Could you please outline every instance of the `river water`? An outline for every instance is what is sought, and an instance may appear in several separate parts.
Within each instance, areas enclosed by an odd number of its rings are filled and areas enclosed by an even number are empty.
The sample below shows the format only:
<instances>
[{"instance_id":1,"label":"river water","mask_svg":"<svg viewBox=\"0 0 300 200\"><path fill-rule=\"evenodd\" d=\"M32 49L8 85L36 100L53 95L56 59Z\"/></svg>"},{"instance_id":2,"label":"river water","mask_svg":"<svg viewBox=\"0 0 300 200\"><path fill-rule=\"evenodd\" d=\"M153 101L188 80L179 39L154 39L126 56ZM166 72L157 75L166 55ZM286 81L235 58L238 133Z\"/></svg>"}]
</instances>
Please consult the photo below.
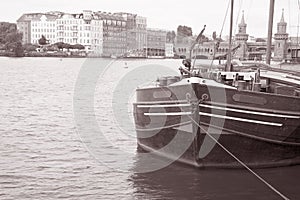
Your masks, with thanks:
<instances>
[{"instance_id":1,"label":"river water","mask_svg":"<svg viewBox=\"0 0 300 200\"><path fill-rule=\"evenodd\" d=\"M244 169L205 169L199 170L181 164L175 163L161 169L151 170L147 174L140 167L142 160L136 150L136 140L132 122L132 102L134 98L133 91L136 86L155 79L159 75L174 73L180 64L180 60L119 60L115 61L104 59L33 58L0 58L0 142L0 199L143 199L282 199L278 195L253 175ZM264 169L255 169L256 173L280 192L291 199L300 199L300 166L287 167ZM160 62L159 68L154 66Z\"/></svg>"}]
</instances>

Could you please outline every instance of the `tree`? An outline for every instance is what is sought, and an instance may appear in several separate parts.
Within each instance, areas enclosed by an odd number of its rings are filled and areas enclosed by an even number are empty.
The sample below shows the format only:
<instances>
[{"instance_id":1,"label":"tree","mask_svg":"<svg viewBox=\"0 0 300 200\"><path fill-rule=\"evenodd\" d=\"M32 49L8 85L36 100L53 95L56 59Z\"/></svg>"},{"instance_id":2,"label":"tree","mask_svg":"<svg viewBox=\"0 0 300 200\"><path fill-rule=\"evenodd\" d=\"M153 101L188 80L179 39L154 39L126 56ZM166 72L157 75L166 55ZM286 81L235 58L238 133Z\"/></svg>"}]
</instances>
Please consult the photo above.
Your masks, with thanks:
<instances>
[{"instance_id":1,"label":"tree","mask_svg":"<svg viewBox=\"0 0 300 200\"><path fill-rule=\"evenodd\" d=\"M192 36L192 28L187 26L183 26L179 25L177 29L177 35L180 36L185 37Z\"/></svg>"},{"instance_id":2,"label":"tree","mask_svg":"<svg viewBox=\"0 0 300 200\"><path fill-rule=\"evenodd\" d=\"M35 50L39 47L30 43L27 44L23 45L24 50L28 52L35 51L37 51Z\"/></svg>"},{"instance_id":3,"label":"tree","mask_svg":"<svg viewBox=\"0 0 300 200\"><path fill-rule=\"evenodd\" d=\"M64 43L62 42L58 42L53 45L56 45L59 50L62 50L64 47Z\"/></svg>"},{"instance_id":4,"label":"tree","mask_svg":"<svg viewBox=\"0 0 300 200\"><path fill-rule=\"evenodd\" d=\"M19 57L24 55L24 50L22 44L22 42L23 34L17 31L16 26L16 24L10 23L2 22L0 28L0 44L1 48L2 48L9 52L13 52L15 56Z\"/></svg>"},{"instance_id":5,"label":"tree","mask_svg":"<svg viewBox=\"0 0 300 200\"><path fill-rule=\"evenodd\" d=\"M202 35L201 40L203 42L208 42L209 40L209 38L204 35Z\"/></svg>"},{"instance_id":6,"label":"tree","mask_svg":"<svg viewBox=\"0 0 300 200\"><path fill-rule=\"evenodd\" d=\"M49 43L47 39L46 39L44 35L42 35L42 36L38 41L39 44L41 45L45 45Z\"/></svg>"},{"instance_id":7,"label":"tree","mask_svg":"<svg viewBox=\"0 0 300 200\"><path fill-rule=\"evenodd\" d=\"M5 46L7 51L12 52L14 53L16 57L20 57L24 56L24 50L21 42L19 41L17 42L7 43Z\"/></svg>"},{"instance_id":8,"label":"tree","mask_svg":"<svg viewBox=\"0 0 300 200\"><path fill-rule=\"evenodd\" d=\"M17 33L16 26L17 25L13 23L1 22L0 31L0 44L5 44L7 43L6 39L7 35L13 33ZM20 32L19 34L21 34Z\"/></svg>"},{"instance_id":9,"label":"tree","mask_svg":"<svg viewBox=\"0 0 300 200\"><path fill-rule=\"evenodd\" d=\"M12 43L22 41L23 34L22 33L14 32L10 32L12 33L8 33L5 38L5 42L8 43Z\"/></svg>"},{"instance_id":10,"label":"tree","mask_svg":"<svg viewBox=\"0 0 300 200\"><path fill-rule=\"evenodd\" d=\"M167 34L166 38L167 42L174 43L175 41L176 35L175 31L170 31L168 32L167 33Z\"/></svg>"},{"instance_id":11,"label":"tree","mask_svg":"<svg viewBox=\"0 0 300 200\"><path fill-rule=\"evenodd\" d=\"M254 41L259 42L266 42L266 40L262 38L258 38Z\"/></svg>"},{"instance_id":12,"label":"tree","mask_svg":"<svg viewBox=\"0 0 300 200\"><path fill-rule=\"evenodd\" d=\"M74 46L73 44L73 49L75 49L82 50L86 48L82 45L80 44L75 44Z\"/></svg>"},{"instance_id":13,"label":"tree","mask_svg":"<svg viewBox=\"0 0 300 200\"><path fill-rule=\"evenodd\" d=\"M6 50L12 52L14 52L15 56L19 57L24 56L24 50L22 44L22 40L23 34L15 31L15 32L8 33L5 38L6 43L5 44Z\"/></svg>"},{"instance_id":14,"label":"tree","mask_svg":"<svg viewBox=\"0 0 300 200\"><path fill-rule=\"evenodd\" d=\"M59 48L55 45L49 45L51 46L47 46L47 51L57 51L58 49Z\"/></svg>"},{"instance_id":15,"label":"tree","mask_svg":"<svg viewBox=\"0 0 300 200\"><path fill-rule=\"evenodd\" d=\"M76 49L74 48L78 47L80 46L76 46L80 44L73 45L66 43L62 42L58 42L54 44L59 50L67 49L69 52L69 49Z\"/></svg>"},{"instance_id":16,"label":"tree","mask_svg":"<svg viewBox=\"0 0 300 200\"><path fill-rule=\"evenodd\" d=\"M72 49L72 45L67 43L63 43L63 48L67 49L69 52L69 49Z\"/></svg>"},{"instance_id":17,"label":"tree","mask_svg":"<svg viewBox=\"0 0 300 200\"><path fill-rule=\"evenodd\" d=\"M18 43L17 41L15 45L14 52L16 57L23 57L24 55L24 50L21 42L19 40Z\"/></svg>"}]
</instances>

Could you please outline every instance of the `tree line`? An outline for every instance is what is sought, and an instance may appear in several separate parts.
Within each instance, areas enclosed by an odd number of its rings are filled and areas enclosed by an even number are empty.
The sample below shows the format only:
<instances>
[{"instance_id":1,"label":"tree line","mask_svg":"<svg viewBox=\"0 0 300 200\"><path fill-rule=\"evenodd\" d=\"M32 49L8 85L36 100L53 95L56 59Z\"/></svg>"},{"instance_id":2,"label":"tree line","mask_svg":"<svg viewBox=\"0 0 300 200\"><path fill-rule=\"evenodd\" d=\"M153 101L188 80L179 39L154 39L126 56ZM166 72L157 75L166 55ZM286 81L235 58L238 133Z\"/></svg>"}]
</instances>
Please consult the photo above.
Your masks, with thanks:
<instances>
[{"instance_id":1,"label":"tree line","mask_svg":"<svg viewBox=\"0 0 300 200\"><path fill-rule=\"evenodd\" d=\"M176 34L175 31L168 31L166 37L166 41L169 42L176 44L175 43L177 37L177 41L181 41L182 38L192 37L193 36L193 32L191 27L183 25L180 25L177 27ZM201 36L201 40L202 42L215 41L224 41L221 38L217 37L217 35L215 31L212 34L212 39L210 39L204 35Z\"/></svg>"},{"instance_id":2,"label":"tree line","mask_svg":"<svg viewBox=\"0 0 300 200\"><path fill-rule=\"evenodd\" d=\"M22 40L23 34L18 32L17 29L16 24L5 22L1 22L0 25L0 48L1 50L5 50L6 52L10 52L12 56L15 56L20 57L24 55L24 50L22 44Z\"/></svg>"},{"instance_id":3,"label":"tree line","mask_svg":"<svg viewBox=\"0 0 300 200\"><path fill-rule=\"evenodd\" d=\"M25 55L26 53L31 52L35 52L38 48L43 49L41 50L45 52L48 51L59 51L65 49L69 50L71 49L75 49L82 50L86 48L83 45L79 44L72 45L67 43L59 42L58 42L54 44L49 44L49 40L43 35L41 37L38 41L38 44L32 44L30 43L26 44L22 44L23 34L17 30L17 28L16 24L12 23L4 22L0 22L0 51L5 52L0 55L10 56L21 57Z\"/></svg>"}]
</instances>

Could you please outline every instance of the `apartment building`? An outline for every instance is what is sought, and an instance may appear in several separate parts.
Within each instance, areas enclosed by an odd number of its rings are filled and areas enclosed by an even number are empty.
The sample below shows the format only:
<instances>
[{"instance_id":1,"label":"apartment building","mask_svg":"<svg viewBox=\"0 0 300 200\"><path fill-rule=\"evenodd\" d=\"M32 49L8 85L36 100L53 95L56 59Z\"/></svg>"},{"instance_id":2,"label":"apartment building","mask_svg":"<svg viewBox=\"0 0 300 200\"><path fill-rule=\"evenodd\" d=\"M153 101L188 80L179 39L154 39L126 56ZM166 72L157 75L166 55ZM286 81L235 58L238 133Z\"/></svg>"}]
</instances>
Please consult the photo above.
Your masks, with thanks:
<instances>
[{"instance_id":1,"label":"apartment building","mask_svg":"<svg viewBox=\"0 0 300 200\"><path fill-rule=\"evenodd\" d=\"M147 29L147 47L146 45L147 51L147 56L150 57L164 57L165 55L165 51L166 39L167 31L158 29Z\"/></svg>"},{"instance_id":2,"label":"apartment building","mask_svg":"<svg viewBox=\"0 0 300 200\"><path fill-rule=\"evenodd\" d=\"M139 16L135 14L121 12L119 13L115 13L123 17L126 21L126 27L127 33L126 31L127 45L127 52L133 55L138 56L144 54L147 43L147 20L145 17Z\"/></svg>"},{"instance_id":3,"label":"apartment building","mask_svg":"<svg viewBox=\"0 0 300 200\"><path fill-rule=\"evenodd\" d=\"M147 45L147 23L146 18L128 13L109 13L100 11L94 12L89 10L85 10L81 13L73 14L56 11L53 11L45 13L33 13L23 14L17 21L17 29L23 33L23 44L28 43L37 44L42 35L45 36L50 45L59 42L67 43L72 45L79 44L85 46L86 52L95 54L98 56L105 56L109 57L114 56L125 56L129 49L139 49L144 50Z\"/></svg>"},{"instance_id":4,"label":"apartment building","mask_svg":"<svg viewBox=\"0 0 300 200\"><path fill-rule=\"evenodd\" d=\"M125 19L121 16L117 14L110 13L98 11L93 14L103 21L103 52L102 56L108 57L115 56L122 56L126 54L127 48L126 43L127 45L127 41L126 32L127 34L126 25L126 19Z\"/></svg>"},{"instance_id":5,"label":"apartment building","mask_svg":"<svg viewBox=\"0 0 300 200\"><path fill-rule=\"evenodd\" d=\"M39 39L44 35L49 42L51 43L55 43L56 39L56 22L55 22L58 17L56 15L39 13L29 13L27 14L23 14L17 21L17 29L21 32L23 33L23 41L22 39L23 44L29 43L36 44L37 44Z\"/></svg>"},{"instance_id":6,"label":"apartment building","mask_svg":"<svg viewBox=\"0 0 300 200\"><path fill-rule=\"evenodd\" d=\"M92 52L98 54L96 55L101 55L103 52L103 21L96 15L94 15L92 11L83 11L83 13L77 14L69 14L65 13L60 16L56 21L57 31L57 42L62 42L74 45L75 44L80 44L84 46L87 52Z\"/></svg>"},{"instance_id":7,"label":"apartment building","mask_svg":"<svg viewBox=\"0 0 300 200\"><path fill-rule=\"evenodd\" d=\"M43 36L42 35L46 38L49 44L52 44L56 42L56 22L57 16L55 15L45 14L41 14L31 20L30 33L31 31L30 43L34 44L38 44L39 39Z\"/></svg>"}]
</instances>

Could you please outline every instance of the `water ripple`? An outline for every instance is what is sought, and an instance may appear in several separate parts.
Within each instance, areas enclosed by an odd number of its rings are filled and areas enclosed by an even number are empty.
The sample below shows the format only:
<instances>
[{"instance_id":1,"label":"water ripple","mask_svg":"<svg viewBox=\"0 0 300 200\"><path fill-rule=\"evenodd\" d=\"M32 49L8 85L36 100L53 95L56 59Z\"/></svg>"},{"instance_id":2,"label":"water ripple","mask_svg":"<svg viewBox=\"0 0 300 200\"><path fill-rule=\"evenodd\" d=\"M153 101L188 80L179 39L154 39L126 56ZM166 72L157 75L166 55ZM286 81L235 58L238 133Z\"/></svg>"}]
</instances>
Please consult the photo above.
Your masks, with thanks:
<instances>
[{"instance_id":1,"label":"water ripple","mask_svg":"<svg viewBox=\"0 0 300 200\"><path fill-rule=\"evenodd\" d=\"M267 197L274 200L277 196L245 171L212 171L208 170L200 171L185 167L181 165L173 165L158 172L146 174L135 174L133 169L127 172L120 172L108 167L88 153L80 138L74 125L73 112L73 93L76 79L84 59L32 58L10 59L0 57L0 101L1 105L0 114L0 133L1 137L0 148L0 199L31 199L103 199L107 200L114 199L241 199L263 199L259 197ZM127 139L122 137L116 137L119 128L112 126L114 120L110 110L112 98L110 95L111 85L120 74L126 72L123 66L125 61L120 60L116 62L112 69L114 73L106 79L104 84L95 91L95 113L85 113L87 117L94 116L101 121L100 125L117 145L124 146L131 156L129 161L134 166L139 160L135 150L136 146L134 138ZM291 198L299 196L297 188L300 179L299 167L284 169L264 170L258 171ZM142 61L136 60L126 61L128 68L140 65ZM109 151L112 146L106 141L100 141L98 145ZM177 68L180 61L165 60L168 64L178 63L174 66ZM101 60L97 60L96 64L101 68ZM102 92L99 98L99 88ZM84 140L87 145L89 140Z\"/></svg>"}]
</instances>

